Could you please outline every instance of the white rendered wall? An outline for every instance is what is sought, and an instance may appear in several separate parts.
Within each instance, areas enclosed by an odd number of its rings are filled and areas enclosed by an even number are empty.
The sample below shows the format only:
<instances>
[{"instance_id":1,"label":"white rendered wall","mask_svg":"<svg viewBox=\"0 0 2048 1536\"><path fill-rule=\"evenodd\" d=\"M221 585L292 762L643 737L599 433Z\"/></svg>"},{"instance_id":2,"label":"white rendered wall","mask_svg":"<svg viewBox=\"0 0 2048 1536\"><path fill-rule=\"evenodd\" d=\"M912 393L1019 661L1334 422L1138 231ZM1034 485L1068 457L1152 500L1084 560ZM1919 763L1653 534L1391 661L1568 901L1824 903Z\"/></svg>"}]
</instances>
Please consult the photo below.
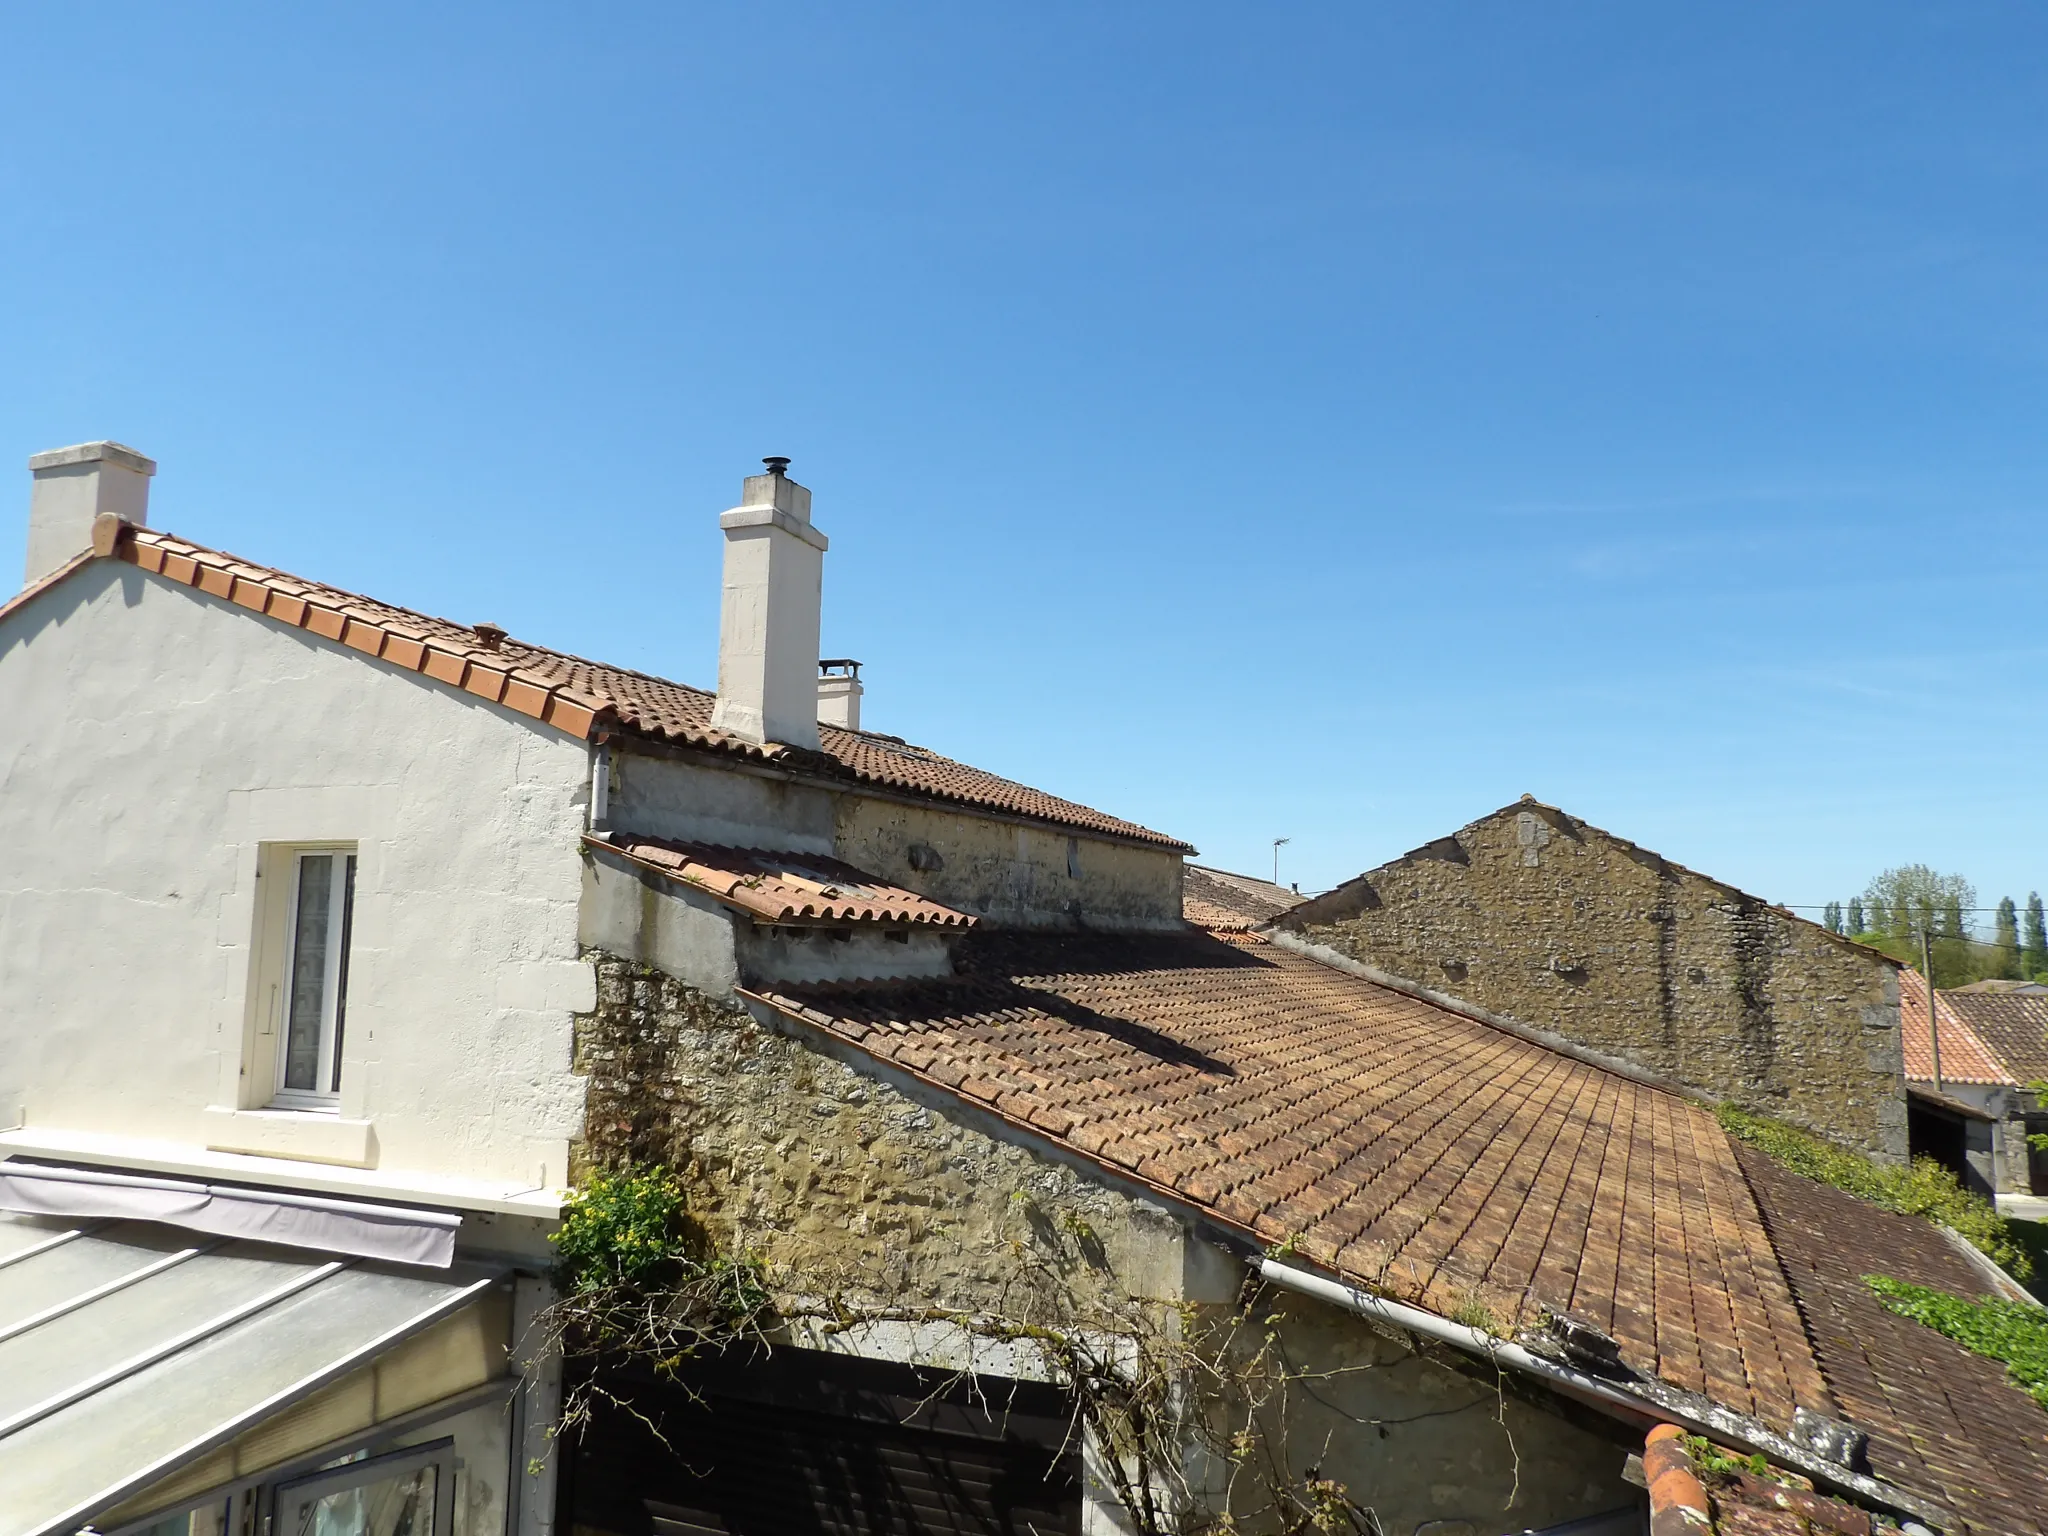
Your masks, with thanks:
<instances>
[{"instance_id":1,"label":"white rendered wall","mask_svg":"<svg viewBox=\"0 0 2048 1536\"><path fill-rule=\"evenodd\" d=\"M577 958L578 841L589 787L586 746L510 712L111 560L96 561L0 623L0 1122L200 1144L219 1133L207 1106L252 1107L269 1099L269 1084L244 1077L259 844L343 839L359 846L340 1118L367 1122L371 1164L527 1185L565 1181L567 1141L580 1130L582 1083L570 1074L571 1013L594 1005L592 971Z\"/></svg>"}]
</instances>

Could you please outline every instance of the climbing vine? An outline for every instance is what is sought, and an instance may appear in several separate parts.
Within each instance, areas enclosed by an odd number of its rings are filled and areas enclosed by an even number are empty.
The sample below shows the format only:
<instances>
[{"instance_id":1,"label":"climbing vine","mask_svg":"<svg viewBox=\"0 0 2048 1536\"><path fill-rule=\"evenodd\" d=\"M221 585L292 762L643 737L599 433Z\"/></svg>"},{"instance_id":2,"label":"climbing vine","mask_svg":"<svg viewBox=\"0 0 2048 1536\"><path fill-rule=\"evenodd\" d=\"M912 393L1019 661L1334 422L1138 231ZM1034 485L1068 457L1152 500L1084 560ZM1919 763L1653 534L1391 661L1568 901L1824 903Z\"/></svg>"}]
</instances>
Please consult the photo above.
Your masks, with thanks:
<instances>
[{"instance_id":1,"label":"climbing vine","mask_svg":"<svg viewBox=\"0 0 2048 1536\"><path fill-rule=\"evenodd\" d=\"M1102 1284L1103 1245L1084 1219L1070 1212L1049 1220L1019 1193L1017 1231L1009 1240L1012 1281L999 1306L977 1310L881 1302L863 1293L854 1276L769 1268L738 1238L715 1243L690 1215L681 1180L660 1167L594 1172L570 1205L556 1238L560 1298L539 1321L543 1341L589 1361L635 1361L674 1377L689 1360L740 1347L810 1345L875 1324L941 1324L1022 1357L1070 1403L1069 1442L1093 1448L1092 1467L1109 1483L1132 1529L1144 1536L1221 1536L1245 1530L1382 1536L1371 1508L1318 1464L1317 1448L1294 1444L1297 1392L1331 1407L1318 1391L1333 1379L1382 1368L1378 1363L1308 1370L1289 1359L1278 1332L1284 1304L1253 1279L1230 1305L1202 1306L1125 1294ZM638 1412L612 1393L601 1370L575 1372L562 1410L563 1431L576 1433L601 1402ZM968 1377L964 1367L936 1391Z\"/></svg>"}]
</instances>

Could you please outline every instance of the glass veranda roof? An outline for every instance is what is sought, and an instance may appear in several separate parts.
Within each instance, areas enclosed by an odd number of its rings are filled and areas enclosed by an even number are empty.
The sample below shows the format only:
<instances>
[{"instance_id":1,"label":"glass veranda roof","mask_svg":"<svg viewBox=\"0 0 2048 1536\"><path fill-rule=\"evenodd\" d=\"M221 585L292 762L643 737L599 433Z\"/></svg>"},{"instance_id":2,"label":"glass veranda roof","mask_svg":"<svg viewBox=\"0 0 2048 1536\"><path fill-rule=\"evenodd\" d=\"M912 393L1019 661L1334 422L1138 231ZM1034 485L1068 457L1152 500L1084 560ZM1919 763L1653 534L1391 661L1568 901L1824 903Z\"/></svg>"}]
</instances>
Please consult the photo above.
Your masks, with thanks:
<instances>
[{"instance_id":1,"label":"glass veranda roof","mask_svg":"<svg viewBox=\"0 0 2048 1536\"><path fill-rule=\"evenodd\" d=\"M469 1265L433 1270L205 1236L135 1221L92 1222L0 1212L0 1536L63 1536L126 1498L466 1305L501 1279L497 1272Z\"/></svg>"}]
</instances>

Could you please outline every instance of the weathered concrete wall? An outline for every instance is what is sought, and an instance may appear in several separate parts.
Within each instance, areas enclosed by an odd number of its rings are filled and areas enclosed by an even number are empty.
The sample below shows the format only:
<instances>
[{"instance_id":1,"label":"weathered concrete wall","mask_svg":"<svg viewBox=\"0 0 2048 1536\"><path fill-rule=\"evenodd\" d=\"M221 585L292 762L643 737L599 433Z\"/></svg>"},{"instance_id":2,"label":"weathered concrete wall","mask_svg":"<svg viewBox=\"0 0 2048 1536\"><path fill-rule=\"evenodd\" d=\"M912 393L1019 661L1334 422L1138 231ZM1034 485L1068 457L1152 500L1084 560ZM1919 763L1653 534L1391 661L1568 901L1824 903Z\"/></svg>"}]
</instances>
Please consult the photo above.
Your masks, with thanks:
<instances>
[{"instance_id":1,"label":"weathered concrete wall","mask_svg":"<svg viewBox=\"0 0 2048 1536\"><path fill-rule=\"evenodd\" d=\"M1172 929L1180 924L1180 857L1177 853L1041 828L938 805L912 804L824 784L809 783L638 752L623 742L613 755L611 826L623 832L729 846L831 854L870 874L963 910L1016 925Z\"/></svg>"},{"instance_id":2,"label":"weathered concrete wall","mask_svg":"<svg viewBox=\"0 0 2048 1536\"><path fill-rule=\"evenodd\" d=\"M1314 1468L1374 1512L1387 1536L1496 1536L1638 1505L1642 1496L1620 1477L1629 1446L1528 1400L1484 1372L1457 1370L1419 1354L1408 1336L1377 1331L1311 1299L1268 1291L1260 1305L1261 1318L1273 1318L1284 1358L1316 1378L1287 1395L1285 1442L1297 1475ZM1257 1498L1241 1493L1234 1503L1248 1517Z\"/></svg>"},{"instance_id":3,"label":"weathered concrete wall","mask_svg":"<svg viewBox=\"0 0 2048 1536\"><path fill-rule=\"evenodd\" d=\"M1543 805L1507 808L1292 911L1282 924L1353 958L1647 1068L1670 1079L1799 1125L1876 1156L1904 1159L1906 1131L1896 969L1887 960Z\"/></svg>"},{"instance_id":4,"label":"weathered concrete wall","mask_svg":"<svg viewBox=\"0 0 2048 1536\"><path fill-rule=\"evenodd\" d=\"M837 1289L871 1302L975 1311L1073 1324L1073 1304L1114 1306L1127 1294L1227 1307L1244 1276L1240 1265L1164 1211L1005 1141L762 1025L743 1009L613 956L597 956L597 1007L578 1023L578 1066L589 1073L588 1125L579 1162L660 1162L683 1172L694 1210L718 1239L753 1250L799 1292ZM1270 1293L1259 1314L1275 1313L1293 1366L1325 1375L1290 1396L1290 1446L1299 1471L1316 1464L1379 1512L1389 1536L1408 1536L1431 1520L1467 1520L1472 1536L1491 1536L1628 1504L1632 1492L1618 1480L1624 1453L1608 1442L1313 1302Z\"/></svg>"},{"instance_id":5,"label":"weathered concrete wall","mask_svg":"<svg viewBox=\"0 0 2048 1536\"><path fill-rule=\"evenodd\" d=\"M570 1072L572 1013L590 1007L591 975L576 942L581 870L576 854L588 784L586 746L519 715L115 561L96 561L0 623L0 1117L45 1128L200 1145L272 1097L274 1032L259 954L259 852L276 843L343 841L359 849L339 1119L362 1124L374 1165L501 1181L522 1188L562 1178L569 1139L581 1121L581 1084ZM318 1155L335 1115L260 1117L283 1155ZM295 1154L292 1130L312 1133Z\"/></svg>"},{"instance_id":6,"label":"weathered concrete wall","mask_svg":"<svg viewBox=\"0 0 2048 1536\"><path fill-rule=\"evenodd\" d=\"M754 847L829 855L834 852L834 797L828 789L775 776L755 774L633 750L630 742L621 742L612 753L611 826L623 832L731 847Z\"/></svg>"},{"instance_id":7,"label":"weathered concrete wall","mask_svg":"<svg viewBox=\"0 0 2048 1536\"><path fill-rule=\"evenodd\" d=\"M945 809L848 794L837 797L835 832L836 855L859 868L957 908L1018 926L1082 926L1102 928L1178 928L1181 920L1181 861L1178 853L1057 832ZM942 862L936 869L913 864L913 848L935 850Z\"/></svg>"}]
</instances>

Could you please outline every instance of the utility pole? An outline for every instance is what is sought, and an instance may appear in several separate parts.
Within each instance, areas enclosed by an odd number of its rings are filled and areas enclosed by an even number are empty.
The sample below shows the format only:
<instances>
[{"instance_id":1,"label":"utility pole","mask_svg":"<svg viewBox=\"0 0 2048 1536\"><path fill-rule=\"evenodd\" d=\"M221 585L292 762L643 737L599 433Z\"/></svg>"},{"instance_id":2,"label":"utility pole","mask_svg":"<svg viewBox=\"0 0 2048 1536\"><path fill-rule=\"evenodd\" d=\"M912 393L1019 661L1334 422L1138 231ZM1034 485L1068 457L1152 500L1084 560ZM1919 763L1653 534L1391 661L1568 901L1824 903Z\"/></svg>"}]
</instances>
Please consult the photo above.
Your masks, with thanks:
<instances>
[{"instance_id":1,"label":"utility pole","mask_svg":"<svg viewBox=\"0 0 2048 1536\"><path fill-rule=\"evenodd\" d=\"M1937 1094L1943 1092L1938 1029L1938 1007L1931 958L1931 941L1929 928L1924 925L1920 933L1924 976L1927 995L1927 1006L1934 1090Z\"/></svg>"},{"instance_id":2,"label":"utility pole","mask_svg":"<svg viewBox=\"0 0 2048 1536\"><path fill-rule=\"evenodd\" d=\"M1282 846L1291 842L1291 838L1283 837L1273 840L1273 872L1272 883L1277 886L1279 882L1279 851Z\"/></svg>"}]
</instances>

